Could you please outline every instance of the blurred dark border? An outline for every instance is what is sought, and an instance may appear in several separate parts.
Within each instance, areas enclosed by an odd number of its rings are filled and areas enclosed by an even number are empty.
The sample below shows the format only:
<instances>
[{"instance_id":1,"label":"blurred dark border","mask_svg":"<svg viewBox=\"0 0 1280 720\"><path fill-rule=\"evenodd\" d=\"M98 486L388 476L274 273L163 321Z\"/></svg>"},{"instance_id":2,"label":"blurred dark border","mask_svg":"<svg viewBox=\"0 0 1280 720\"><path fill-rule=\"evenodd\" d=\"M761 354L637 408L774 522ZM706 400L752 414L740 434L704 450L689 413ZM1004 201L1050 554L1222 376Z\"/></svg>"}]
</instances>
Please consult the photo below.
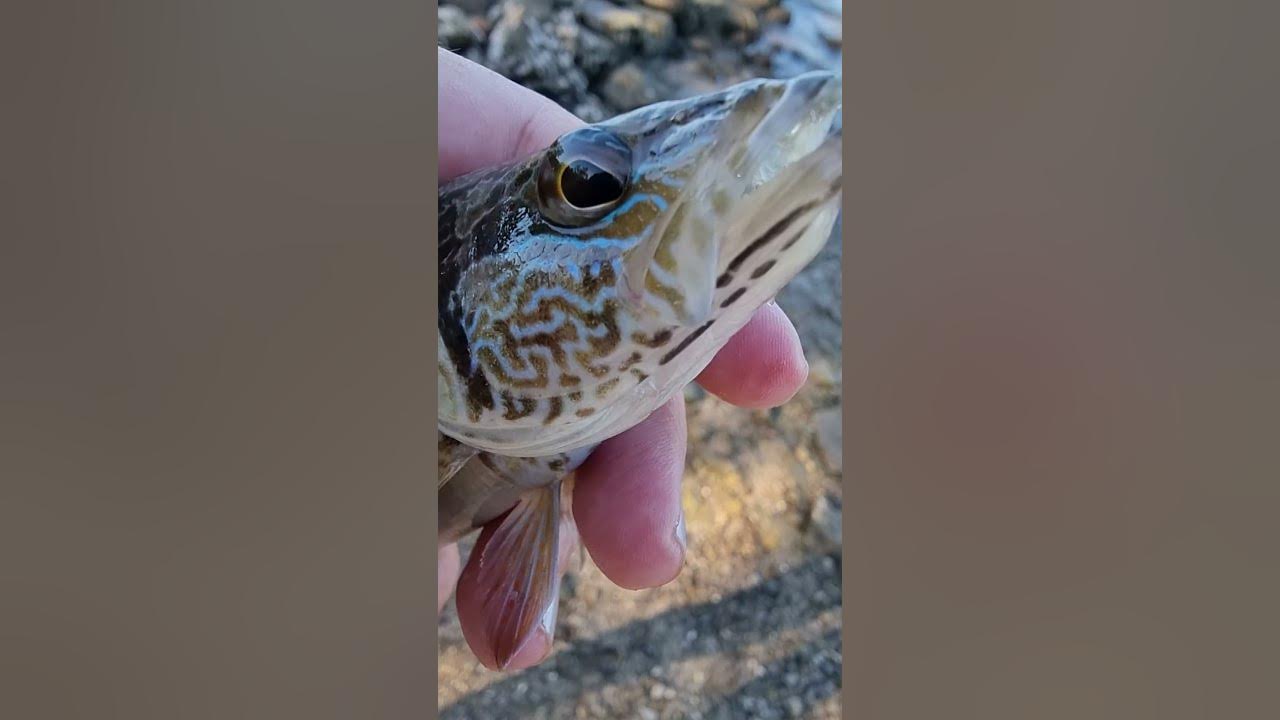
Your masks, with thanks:
<instances>
[{"instance_id":1,"label":"blurred dark border","mask_svg":"<svg viewBox=\"0 0 1280 720\"><path fill-rule=\"evenodd\" d=\"M846 443L846 714L866 720L934 718L1235 718L1280 716L1274 682L1280 664L1276 548L1280 546L1280 462L1276 440L1280 422L1280 245L1276 209L1280 114L1276 3L1022 2L1003 0L951 3L898 0L845 5L849 154L845 221Z\"/></svg>"},{"instance_id":2,"label":"blurred dark border","mask_svg":"<svg viewBox=\"0 0 1280 720\"><path fill-rule=\"evenodd\" d=\"M432 446L434 396L430 394L435 138L434 8L424 3L255 2L6 3L0 11L4 187L0 246L0 718L422 718L435 714Z\"/></svg>"}]
</instances>

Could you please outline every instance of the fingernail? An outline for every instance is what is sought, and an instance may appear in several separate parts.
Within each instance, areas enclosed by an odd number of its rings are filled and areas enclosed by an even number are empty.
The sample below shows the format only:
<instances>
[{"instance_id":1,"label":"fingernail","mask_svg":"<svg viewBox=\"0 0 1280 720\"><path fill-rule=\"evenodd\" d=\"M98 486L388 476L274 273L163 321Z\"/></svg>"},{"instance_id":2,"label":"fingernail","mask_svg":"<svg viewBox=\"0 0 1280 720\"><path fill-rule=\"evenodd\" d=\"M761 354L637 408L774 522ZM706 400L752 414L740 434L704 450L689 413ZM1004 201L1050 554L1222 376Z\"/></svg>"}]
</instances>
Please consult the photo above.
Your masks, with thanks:
<instances>
[{"instance_id":1,"label":"fingernail","mask_svg":"<svg viewBox=\"0 0 1280 720\"><path fill-rule=\"evenodd\" d=\"M680 548L682 556L682 564L683 562L683 557L687 549L687 530L684 512L681 510L675 529L675 534L676 540Z\"/></svg>"}]
</instances>

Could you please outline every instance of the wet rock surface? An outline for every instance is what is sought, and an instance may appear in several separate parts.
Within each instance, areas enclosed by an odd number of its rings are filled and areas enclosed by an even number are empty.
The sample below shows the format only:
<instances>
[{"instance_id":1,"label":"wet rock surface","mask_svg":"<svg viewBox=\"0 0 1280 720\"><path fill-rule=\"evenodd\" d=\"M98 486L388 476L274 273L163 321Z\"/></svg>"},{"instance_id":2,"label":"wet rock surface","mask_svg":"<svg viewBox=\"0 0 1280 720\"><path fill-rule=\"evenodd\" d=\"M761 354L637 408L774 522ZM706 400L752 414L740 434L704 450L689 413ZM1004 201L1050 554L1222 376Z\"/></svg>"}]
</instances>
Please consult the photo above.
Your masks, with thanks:
<instances>
[{"instance_id":1,"label":"wet rock surface","mask_svg":"<svg viewBox=\"0 0 1280 720\"><path fill-rule=\"evenodd\" d=\"M474 660L461 634L452 602L442 615L439 704L443 718L643 718L840 718L840 537L842 460L839 447L841 394L840 224L816 260L776 299L794 320L810 363L810 379L792 402L774 410L750 411L730 406L692 385L686 392L689 444L683 493L689 544L686 568L678 579L659 589L634 592L614 587L585 556L580 569L571 569L562 589L555 652L542 666L510 675L488 672ZM589 122L655 101L688 96L759 76L784 77L815 68L835 69L839 61L839 3L822 0L573 0L447 0L440 5L440 44L546 95Z\"/></svg>"}]
</instances>

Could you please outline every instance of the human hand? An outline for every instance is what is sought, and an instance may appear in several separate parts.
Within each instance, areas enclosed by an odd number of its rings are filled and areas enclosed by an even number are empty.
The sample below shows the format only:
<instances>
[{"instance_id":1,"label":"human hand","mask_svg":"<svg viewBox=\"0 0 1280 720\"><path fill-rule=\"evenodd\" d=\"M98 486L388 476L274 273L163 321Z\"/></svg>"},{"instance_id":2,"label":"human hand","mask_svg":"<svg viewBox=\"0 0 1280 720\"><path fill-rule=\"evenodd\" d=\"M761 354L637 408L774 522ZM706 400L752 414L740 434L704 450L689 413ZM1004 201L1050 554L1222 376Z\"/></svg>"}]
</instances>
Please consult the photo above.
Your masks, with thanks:
<instances>
[{"instance_id":1,"label":"human hand","mask_svg":"<svg viewBox=\"0 0 1280 720\"><path fill-rule=\"evenodd\" d=\"M656 587L672 581L683 568L686 542L680 490L687 441L683 396L679 394L634 428L602 443L576 472L571 500L576 527L561 528L561 559L571 556L580 540L596 565L614 583L629 590ZM551 101L451 52L439 48L439 177L441 182L471 171L520 159L550 145L559 136L583 123ZM696 380L706 391L744 409L773 407L789 400L806 380L808 369L795 328L777 304L767 303L721 350ZM456 584L458 616L469 644L486 667L496 668L480 612L483 589L479 586L474 562L461 570L456 544L439 547L438 605L442 610ZM518 652L506 669L523 669L541 662L551 651L552 637L538 634Z\"/></svg>"}]
</instances>

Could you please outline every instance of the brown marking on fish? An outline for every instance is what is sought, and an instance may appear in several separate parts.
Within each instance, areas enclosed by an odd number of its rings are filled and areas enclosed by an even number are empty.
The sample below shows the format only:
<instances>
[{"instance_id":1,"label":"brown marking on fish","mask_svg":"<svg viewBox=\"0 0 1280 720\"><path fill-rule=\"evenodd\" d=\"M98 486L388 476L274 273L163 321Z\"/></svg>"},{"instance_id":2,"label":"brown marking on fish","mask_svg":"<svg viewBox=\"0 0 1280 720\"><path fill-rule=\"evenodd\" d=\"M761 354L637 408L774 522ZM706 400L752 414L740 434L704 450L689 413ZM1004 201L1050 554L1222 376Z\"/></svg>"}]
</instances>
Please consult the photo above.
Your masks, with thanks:
<instances>
[{"instance_id":1,"label":"brown marking on fish","mask_svg":"<svg viewBox=\"0 0 1280 720\"><path fill-rule=\"evenodd\" d=\"M503 417L509 420L518 420L530 415L536 410L537 402L532 398L523 396L515 398L510 391L502 391L502 399L505 410ZM516 407L518 402L519 408Z\"/></svg>"},{"instance_id":2,"label":"brown marking on fish","mask_svg":"<svg viewBox=\"0 0 1280 720\"><path fill-rule=\"evenodd\" d=\"M549 410L547 415L544 420L544 424L550 424L561 415L563 400L558 396L553 396L548 399Z\"/></svg>"},{"instance_id":3,"label":"brown marking on fish","mask_svg":"<svg viewBox=\"0 0 1280 720\"><path fill-rule=\"evenodd\" d=\"M478 356L485 367L502 383L509 386L519 388L545 388L549 380L548 368L545 359L539 356L531 356L530 361L536 373L533 378L517 378L509 375L505 370L491 348L480 348Z\"/></svg>"},{"instance_id":4,"label":"brown marking on fish","mask_svg":"<svg viewBox=\"0 0 1280 720\"><path fill-rule=\"evenodd\" d=\"M646 347L653 348L661 347L669 342L673 335L671 329L663 329L658 331L651 337L639 332L634 332L631 336L631 340L635 343Z\"/></svg>"},{"instance_id":5,"label":"brown marking on fish","mask_svg":"<svg viewBox=\"0 0 1280 720\"><path fill-rule=\"evenodd\" d=\"M596 387L595 394L597 398L604 398L620 383L621 378L616 377L602 383Z\"/></svg>"}]
</instances>

